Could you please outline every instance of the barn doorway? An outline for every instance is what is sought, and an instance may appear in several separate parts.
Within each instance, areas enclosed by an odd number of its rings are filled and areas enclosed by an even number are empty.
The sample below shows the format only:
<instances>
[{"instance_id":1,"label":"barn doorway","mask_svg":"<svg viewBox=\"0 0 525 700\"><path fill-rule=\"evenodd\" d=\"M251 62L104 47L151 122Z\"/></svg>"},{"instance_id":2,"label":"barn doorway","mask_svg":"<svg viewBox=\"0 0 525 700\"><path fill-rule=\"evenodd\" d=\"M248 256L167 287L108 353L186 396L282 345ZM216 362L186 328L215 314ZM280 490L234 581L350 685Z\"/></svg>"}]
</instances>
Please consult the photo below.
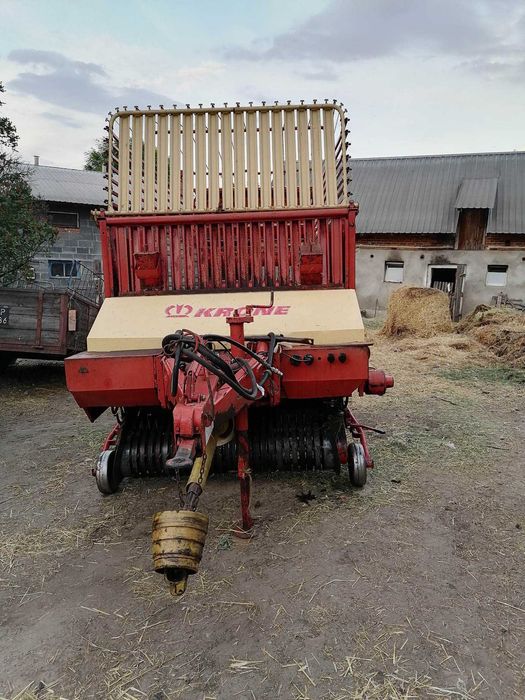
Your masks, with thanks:
<instances>
[{"instance_id":1,"label":"barn doorway","mask_svg":"<svg viewBox=\"0 0 525 700\"><path fill-rule=\"evenodd\" d=\"M463 299L463 292L465 276L465 265L429 265L427 277L427 286L440 290L448 294L449 298L451 318L456 321L461 318Z\"/></svg>"}]
</instances>

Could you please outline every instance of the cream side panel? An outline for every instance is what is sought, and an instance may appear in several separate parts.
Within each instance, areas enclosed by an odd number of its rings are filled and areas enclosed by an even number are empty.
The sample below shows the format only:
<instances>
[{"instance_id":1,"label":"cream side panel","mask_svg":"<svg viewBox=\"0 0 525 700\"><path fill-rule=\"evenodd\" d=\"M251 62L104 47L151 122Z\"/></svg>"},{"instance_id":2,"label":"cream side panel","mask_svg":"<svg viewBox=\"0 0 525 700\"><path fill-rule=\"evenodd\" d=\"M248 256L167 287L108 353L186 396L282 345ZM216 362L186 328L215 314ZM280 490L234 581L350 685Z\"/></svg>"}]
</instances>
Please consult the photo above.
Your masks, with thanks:
<instances>
[{"instance_id":1,"label":"cream side panel","mask_svg":"<svg viewBox=\"0 0 525 700\"><path fill-rule=\"evenodd\" d=\"M235 309L248 304L268 304L269 292L264 292L185 295L173 295L109 298L105 300L88 337L88 350L93 352L160 348L162 337L184 326L200 334L213 333L228 335L230 330L225 318ZM355 290L300 290L276 292L271 315L264 315L263 310L257 311L253 323L246 327L247 334L263 334L271 331L294 337L311 337L318 344L365 342L364 329Z\"/></svg>"}]
</instances>

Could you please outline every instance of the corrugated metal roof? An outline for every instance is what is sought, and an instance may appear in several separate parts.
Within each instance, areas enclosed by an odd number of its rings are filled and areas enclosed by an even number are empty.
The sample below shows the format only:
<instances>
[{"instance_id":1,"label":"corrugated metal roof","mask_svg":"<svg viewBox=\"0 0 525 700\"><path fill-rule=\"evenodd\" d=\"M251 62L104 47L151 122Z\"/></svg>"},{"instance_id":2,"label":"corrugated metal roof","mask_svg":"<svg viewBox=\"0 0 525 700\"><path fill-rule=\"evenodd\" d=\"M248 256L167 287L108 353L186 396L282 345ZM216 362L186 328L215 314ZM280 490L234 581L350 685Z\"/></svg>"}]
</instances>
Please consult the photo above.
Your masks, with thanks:
<instances>
[{"instance_id":1,"label":"corrugated metal roof","mask_svg":"<svg viewBox=\"0 0 525 700\"><path fill-rule=\"evenodd\" d=\"M462 181L455 204L455 209L479 209L492 209L495 204L498 182L498 178L467 178Z\"/></svg>"},{"instance_id":2,"label":"corrugated metal roof","mask_svg":"<svg viewBox=\"0 0 525 700\"><path fill-rule=\"evenodd\" d=\"M358 232L367 234L380 233L420 234L431 233L455 234L458 214L455 203L463 180L497 180L497 189L494 205L489 214L487 232L504 234L525 233L525 152L503 153L462 154L450 155L359 159L351 159L352 177L352 191L361 208L356 222Z\"/></svg>"},{"instance_id":3,"label":"corrugated metal roof","mask_svg":"<svg viewBox=\"0 0 525 700\"><path fill-rule=\"evenodd\" d=\"M40 166L27 166L32 189L33 195L47 201L56 202L66 202L99 206L103 206L108 194L103 189L106 183L101 172L97 172L39 165Z\"/></svg>"}]
</instances>

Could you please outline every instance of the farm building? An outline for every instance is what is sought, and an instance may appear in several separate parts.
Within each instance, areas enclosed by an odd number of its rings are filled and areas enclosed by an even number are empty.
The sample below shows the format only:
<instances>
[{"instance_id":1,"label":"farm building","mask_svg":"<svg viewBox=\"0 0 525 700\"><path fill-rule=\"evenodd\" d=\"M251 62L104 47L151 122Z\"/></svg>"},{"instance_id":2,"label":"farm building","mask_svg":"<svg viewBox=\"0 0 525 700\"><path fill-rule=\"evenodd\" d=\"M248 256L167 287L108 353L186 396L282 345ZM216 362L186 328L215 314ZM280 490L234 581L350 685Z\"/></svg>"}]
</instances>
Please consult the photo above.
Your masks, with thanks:
<instances>
[{"instance_id":1,"label":"farm building","mask_svg":"<svg viewBox=\"0 0 525 700\"><path fill-rule=\"evenodd\" d=\"M102 173L72 169L39 165L36 157L35 164L30 170L30 178L33 195L45 201L50 221L59 231L53 247L33 260L34 281L40 285L61 289L68 286L82 275L82 264L95 272L100 272L101 262L98 229L90 213L93 208L103 208L106 195L104 189L105 182Z\"/></svg>"},{"instance_id":2,"label":"farm building","mask_svg":"<svg viewBox=\"0 0 525 700\"><path fill-rule=\"evenodd\" d=\"M451 305L456 318L482 303L490 304L494 296L505 295L511 299L525 299L525 152L358 159L352 159L352 190L360 208L357 224L358 237L357 266L357 287L361 308L370 311L385 308L391 291L401 284L437 287L452 294Z\"/></svg>"},{"instance_id":3,"label":"farm building","mask_svg":"<svg viewBox=\"0 0 525 700\"><path fill-rule=\"evenodd\" d=\"M361 308L369 312L385 308L391 291L401 284L437 287L451 293L453 312L456 317L471 310L479 303L491 303L493 297L502 294L512 299L525 299L525 152L480 154L352 159L352 192L361 209L357 218L358 245L357 256L357 287ZM104 207L106 195L102 173L35 165L31 177L34 194L47 201L51 220L61 232L49 254L35 258L35 281L59 288L68 285L79 270L79 262L96 271L100 269L100 247L97 228L90 214L91 209Z\"/></svg>"}]
</instances>

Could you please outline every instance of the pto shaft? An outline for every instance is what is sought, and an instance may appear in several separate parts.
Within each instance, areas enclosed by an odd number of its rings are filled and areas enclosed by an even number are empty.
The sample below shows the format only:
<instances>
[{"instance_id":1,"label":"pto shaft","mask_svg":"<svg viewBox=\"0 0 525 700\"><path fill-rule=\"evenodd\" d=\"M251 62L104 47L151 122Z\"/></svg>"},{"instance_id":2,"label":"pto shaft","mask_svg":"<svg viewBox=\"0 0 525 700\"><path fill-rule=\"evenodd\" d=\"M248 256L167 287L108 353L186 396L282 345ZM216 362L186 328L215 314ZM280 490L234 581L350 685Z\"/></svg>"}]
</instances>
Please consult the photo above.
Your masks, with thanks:
<instances>
[{"instance_id":1,"label":"pto shaft","mask_svg":"<svg viewBox=\"0 0 525 700\"><path fill-rule=\"evenodd\" d=\"M217 435L213 432L205 447L204 454L195 459L187 484L185 501L182 510L174 511L165 511L156 513L153 520L152 543L154 566L158 573L164 574L169 583L173 595L181 595L185 592L189 575L197 573L201 559L208 528L208 516L195 511L209 475L217 443Z\"/></svg>"}]
</instances>

